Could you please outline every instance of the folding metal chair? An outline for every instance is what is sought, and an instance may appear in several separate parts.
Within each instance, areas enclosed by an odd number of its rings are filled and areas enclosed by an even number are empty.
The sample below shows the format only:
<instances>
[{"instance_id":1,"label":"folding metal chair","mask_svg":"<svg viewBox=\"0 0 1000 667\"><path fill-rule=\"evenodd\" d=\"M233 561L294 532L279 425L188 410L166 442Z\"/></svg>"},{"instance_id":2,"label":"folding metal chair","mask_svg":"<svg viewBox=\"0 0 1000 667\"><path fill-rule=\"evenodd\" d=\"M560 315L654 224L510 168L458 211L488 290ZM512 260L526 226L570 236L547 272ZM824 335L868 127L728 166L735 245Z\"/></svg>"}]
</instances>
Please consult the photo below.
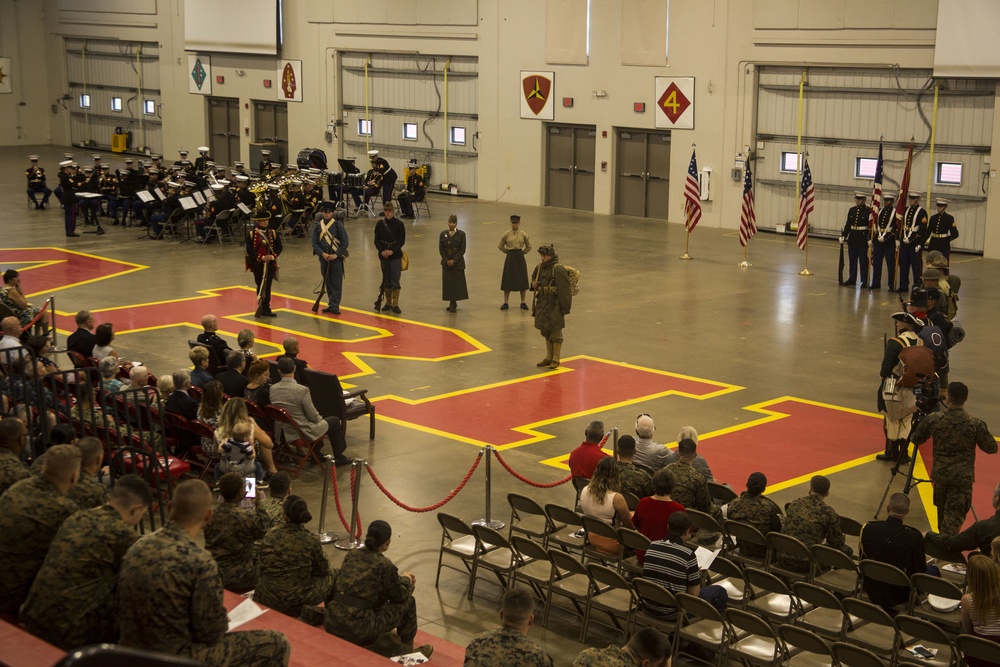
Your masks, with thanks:
<instances>
[{"instance_id":1,"label":"folding metal chair","mask_svg":"<svg viewBox=\"0 0 1000 667\"><path fill-rule=\"evenodd\" d=\"M805 582L796 582L792 584L792 592L804 605L808 604L812 608L794 621L795 624L811 631L831 641L842 641L848 623L843 606L839 598L828 590Z\"/></svg>"},{"instance_id":2,"label":"folding metal chair","mask_svg":"<svg viewBox=\"0 0 1000 667\"><path fill-rule=\"evenodd\" d=\"M587 563L586 568L590 578L591 591L588 597L586 611L581 632L581 642L585 642L592 612L594 609L606 613L613 624L623 635L626 640L629 636L634 612L637 605L636 596L626 579L614 569L597 563Z\"/></svg>"},{"instance_id":3,"label":"folding metal chair","mask_svg":"<svg viewBox=\"0 0 1000 667\"><path fill-rule=\"evenodd\" d=\"M781 645L776 634L768 622L756 615L737 609L726 609L725 619L731 630L731 635L735 636L742 634L743 636L732 643L728 648L728 657L737 659L745 665L759 665L763 667L769 667L779 664L782 659Z\"/></svg>"},{"instance_id":4,"label":"folding metal chair","mask_svg":"<svg viewBox=\"0 0 1000 667\"><path fill-rule=\"evenodd\" d=\"M545 544L549 535L557 530L565 528L565 524L556 524L547 516L543 507L534 500L527 496L511 492L507 494L507 499L511 509L511 515L509 523L509 538L512 539L515 532L536 540Z\"/></svg>"},{"instance_id":5,"label":"folding metal chair","mask_svg":"<svg viewBox=\"0 0 1000 667\"><path fill-rule=\"evenodd\" d=\"M652 603L665 607L674 608L678 607L674 594L658 582L644 577L636 577L630 582L637 597L639 607L634 615L633 624L645 627L653 627L668 635L672 635L676 628L677 623L676 619L666 619L661 617L649 608L648 603Z\"/></svg>"},{"instance_id":6,"label":"folding metal chair","mask_svg":"<svg viewBox=\"0 0 1000 667\"><path fill-rule=\"evenodd\" d=\"M896 638L896 634L892 618L881 607L850 596L842 601L845 611L849 617L850 625L844 637L845 642L859 646L872 652L886 660L892 660Z\"/></svg>"},{"instance_id":7,"label":"folding metal chair","mask_svg":"<svg viewBox=\"0 0 1000 667\"><path fill-rule=\"evenodd\" d=\"M769 548L774 555L769 568L771 573L783 578L789 583L800 581L809 582L812 578L815 565L810 549L803 542L792 536L776 532L769 532L765 537ZM805 559L807 566L806 572L798 571L786 566L781 566L780 554L800 559Z\"/></svg>"},{"instance_id":8,"label":"folding metal chair","mask_svg":"<svg viewBox=\"0 0 1000 667\"><path fill-rule=\"evenodd\" d=\"M791 593L787 585L775 575L755 568L747 568L744 572L746 580L750 586L749 590L751 597L747 604L747 610L758 614L777 623L788 623L801 614L797 599Z\"/></svg>"},{"instance_id":9,"label":"folding metal chair","mask_svg":"<svg viewBox=\"0 0 1000 667\"><path fill-rule=\"evenodd\" d=\"M620 527L616 530L623 549L623 557L620 563L620 571L627 576L632 575L641 575L643 568L634 552L639 551L645 552L651 543L648 537L633 529ZM633 553L631 555L625 558L624 553Z\"/></svg>"},{"instance_id":10,"label":"folding metal chair","mask_svg":"<svg viewBox=\"0 0 1000 667\"><path fill-rule=\"evenodd\" d=\"M744 572L735 563L721 556L717 556L708 568L711 584L720 586L726 590L728 596L729 604L737 608L745 609L749 597Z\"/></svg>"},{"instance_id":11,"label":"folding metal chair","mask_svg":"<svg viewBox=\"0 0 1000 667\"><path fill-rule=\"evenodd\" d=\"M298 463L297 467L287 469L294 469L293 479L297 479L305 464L312 458L318 465L323 463L316 451L316 447L325 438L325 434L315 439L311 439L304 433L299 425L284 409L274 405L264 406L265 415L276 425L276 437L281 429L277 429L277 424L283 424L292 428L295 436L290 443L282 433L281 440L287 446L283 454ZM295 452L295 448L306 448L306 454L302 455ZM279 438L275 437L276 444Z\"/></svg>"},{"instance_id":12,"label":"folding metal chair","mask_svg":"<svg viewBox=\"0 0 1000 667\"><path fill-rule=\"evenodd\" d=\"M582 556L584 540L581 515L567 507L552 503L544 505L545 514L554 525L561 525L565 527L549 534L546 544L550 546L555 545L565 552L577 552Z\"/></svg>"},{"instance_id":13,"label":"folding metal chair","mask_svg":"<svg viewBox=\"0 0 1000 667\"><path fill-rule=\"evenodd\" d=\"M954 584L944 579L923 573L916 573L910 577L915 594L912 615L931 622L946 629L953 634L958 634L962 631L961 618L961 612L958 606L964 592ZM940 611L934 608L926 597L931 595L948 600L954 601L955 607L952 611ZM1000 646L997 646L997 656L1000 661Z\"/></svg>"},{"instance_id":14,"label":"folding metal chair","mask_svg":"<svg viewBox=\"0 0 1000 667\"><path fill-rule=\"evenodd\" d=\"M510 576L510 588L514 588L518 580L526 582L543 600L552 572L551 560L544 546L522 535L514 535L509 542L514 555L514 566Z\"/></svg>"},{"instance_id":15,"label":"folding metal chair","mask_svg":"<svg viewBox=\"0 0 1000 667\"><path fill-rule=\"evenodd\" d=\"M552 574L548 588L542 622L543 626L547 624L552 604L553 596L558 595L569 600L583 621L586 611L585 607L590 591L590 580L588 571L582 563L571 555L551 547L548 552L552 565Z\"/></svg>"},{"instance_id":16,"label":"folding metal chair","mask_svg":"<svg viewBox=\"0 0 1000 667\"><path fill-rule=\"evenodd\" d=\"M435 583L435 588L439 586L440 575L442 567L458 570L455 566L443 565L443 559L446 554L458 558L462 564L466 573L472 577L472 563L476 553L476 540L471 526L461 519L453 515L441 512L437 514L438 521L442 528L442 534Z\"/></svg>"},{"instance_id":17,"label":"folding metal chair","mask_svg":"<svg viewBox=\"0 0 1000 667\"><path fill-rule=\"evenodd\" d=\"M494 573L498 580L502 589L507 589L510 575L514 565L513 553L507 538L498 531L487 526L477 524L471 527L476 540L476 553L472 562L472 568L468 598L472 600L479 569L484 568Z\"/></svg>"},{"instance_id":18,"label":"folding metal chair","mask_svg":"<svg viewBox=\"0 0 1000 667\"><path fill-rule=\"evenodd\" d=\"M620 566L623 549L616 529L610 524L600 519L584 515L580 518L584 531L584 537L583 560L595 560L605 564L612 564L617 570ZM592 536L597 536L609 541L614 540L617 544L617 548L613 553L599 548L591 540Z\"/></svg>"},{"instance_id":19,"label":"folding metal chair","mask_svg":"<svg viewBox=\"0 0 1000 667\"><path fill-rule=\"evenodd\" d=\"M703 664L726 664L731 635L730 631L722 615L709 603L699 597L679 592L675 597L679 611L677 630L674 634L672 660L676 665L679 656L684 655L687 660ZM697 656L681 651L681 642L686 642L702 648L716 657L712 663L707 663Z\"/></svg>"},{"instance_id":20,"label":"folding metal chair","mask_svg":"<svg viewBox=\"0 0 1000 667\"><path fill-rule=\"evenodd\" d=\"M862 647L842 642L838 642L831 645L832 653L837 665L841 667L888 667L888 663L884 660L874 653Z\"/></svg>"},{"instance_id":21,"label":"folding metal chair","mask_svg":"<svg viewBox=\"0 0 1000 667\"><path fill-rule=\"evenodd\" d=\"M956 639L955 644L958 651L963 659L968 657L975 658L984 661L996 661L998 653L998 643L976 636L965 634L960 634Z\"/></svg>"},{"instance_id":22,"label":"folding metal chair","mask_svg":"<svg viewBox=\"0 0 1000 667\"><path fill-rule=\"evenodd\" d=\"M726 519L723 523L723 530L731 545L727 552L727 558L747 566L766 569L770 560L770 553L765 536L753 526L745 523ZM758 547L765 552L765 556L751 556L739 547L745 543Z\"/></svg>"},{"instance_id":23,"label":"folding metal chair","mask_svg":"<svg viewBox=\"0 0 1000 667\"><path fill-rule=\"evenodd\" d=\"M817 571L813 578L812 583L828 590L843 598L851 597L857 594L860 588L861 581L857 563L849 556L840 550L818 544L812 546L810 550L817 567Z\"/></svg>"},{"instance_id":24,"label":"folding metal chair","mask_svg":"<svg viewBox=\"0 0 1000 667\"><path fill-rule=\"evenodd\" d=\"M912 610L914 597L913 587L909 578L902 570L890 564L865 558L859 564L864 589L869 581L877 582L901 588L906 588L908 592L907 600L903 603L894 606L894 610L901 613L908 613Z\"/></svg>"},{"instance_id":25,"label":"folding metal chair","mask_svg":"<svg viewBox=\"0 0 1000 667\"><path fill-rule=\"evenodd\" d=\"M778 634L785 657L783 664L789 667L829 667L832 663L832 650L829 643L817 634L798 626L785 624L778 627Z\"/></svg>"},{"instance_id":26,"label":"folding metal chair","mask_svg":"<svg viewBox=\"0 0 1000 667\"><path fill-rule=\"evenodd\" d=\"M908 664L926 667L953 667L957 664L958 653L952 642L944 631L931 622L911 616L900 614L894 618L894 625L898 634L898 640L896 656L896 665ZM932 657L919 657L913 654L910 649L919 645L936 654Z\"/></svg>"},{"instance_id":27,"label":"folding metal chair","mask_svg":"<svg viewBox=\"0 0 1000 667\"><path fill-rule=\"evenodd\" d=\"M710 497L715 504L724 505L738 497L738 494L731 488L723 484L709 480L707 483Z\"/></svg>"}]
</instances>

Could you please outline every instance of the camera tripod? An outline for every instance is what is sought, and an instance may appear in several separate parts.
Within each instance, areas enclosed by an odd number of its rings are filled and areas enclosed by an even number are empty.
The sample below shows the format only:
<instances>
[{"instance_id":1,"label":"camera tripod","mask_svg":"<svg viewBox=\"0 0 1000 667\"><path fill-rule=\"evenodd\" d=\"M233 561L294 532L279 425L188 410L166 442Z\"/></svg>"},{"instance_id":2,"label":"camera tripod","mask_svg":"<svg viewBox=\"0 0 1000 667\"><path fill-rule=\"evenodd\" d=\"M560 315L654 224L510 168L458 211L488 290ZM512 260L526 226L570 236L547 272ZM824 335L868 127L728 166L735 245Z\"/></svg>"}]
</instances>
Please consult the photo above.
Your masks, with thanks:
<instances>
[{"instance_id":1,"label":"camera tripod","mask_svg":"<svg viewBox=\"0 0 1000 667\"><path fill-rule=\"evenodd\" d=\"M900 450L899 454L890 471L890 477L873 518L878 519L880 513L890 492L893 481L903 465L903 459L909 454L913 434L919 424L927 416L928 412L918 409L912 416L911 426L904 445ZM917 457L918 446L914 445L912 454L909 458L909 464L905 473L906 477L903 490L904 494L908 496L910 490L922 483L928 483L932 480L914 477L914 470Z\"/></svg>"}]
</instances>

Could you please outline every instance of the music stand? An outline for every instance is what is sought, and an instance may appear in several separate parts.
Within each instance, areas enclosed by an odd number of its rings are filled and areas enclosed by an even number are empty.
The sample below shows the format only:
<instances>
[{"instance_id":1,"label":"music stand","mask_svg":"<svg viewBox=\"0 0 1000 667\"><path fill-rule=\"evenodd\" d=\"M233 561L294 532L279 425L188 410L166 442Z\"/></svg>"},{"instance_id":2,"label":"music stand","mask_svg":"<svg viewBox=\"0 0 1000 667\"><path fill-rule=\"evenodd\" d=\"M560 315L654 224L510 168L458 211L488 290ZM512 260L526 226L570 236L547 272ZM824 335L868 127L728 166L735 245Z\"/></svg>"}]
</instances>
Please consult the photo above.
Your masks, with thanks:
<instances>
[{"instance_id":1,"label":"music stand","mask_svg":"<svg viewBox=\"0 0 1000 667\"><path fill-rule=\"evenodd\" d=\"M358 174L362 172L356 164L356 158L352 157L350 158L338 158L337 161L341 168L345 177L340 187L341 190L339 199L343 206L345 212L349 213L350 209L350 189L347 184L346 176L349 174Z\"/></svg>"}]
</instances>

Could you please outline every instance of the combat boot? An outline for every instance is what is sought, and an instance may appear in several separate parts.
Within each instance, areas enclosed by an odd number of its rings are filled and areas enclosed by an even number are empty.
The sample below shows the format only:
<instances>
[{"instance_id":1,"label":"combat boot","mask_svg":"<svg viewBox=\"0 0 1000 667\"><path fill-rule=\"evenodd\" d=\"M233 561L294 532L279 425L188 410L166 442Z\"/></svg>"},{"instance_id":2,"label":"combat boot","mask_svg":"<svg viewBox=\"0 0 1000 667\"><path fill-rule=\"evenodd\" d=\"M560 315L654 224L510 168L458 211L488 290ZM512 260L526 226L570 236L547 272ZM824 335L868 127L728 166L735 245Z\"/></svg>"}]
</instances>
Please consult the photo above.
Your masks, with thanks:
<instances>
[{"instance_id":1,"label":"combat boot","mask_svg":"<svg viewBox=\"0 0 1000 667\"><path fill-rule=\"evenodd\" d=\"M540 362L535 365L538 367L546 367L550 365L552 361L553 347L553 342L546 340L546 358Z\"/></svg>"},{"instance_id":2,"label":"combat boot","mask_svg":"<svg viewBox=\"0 0 1000 667\"><path fill-rule=\"evenodd\" d=\"M552 345L551 362L548 366L549 369L555 369L559 367L560 361L562 342L553 342Z\"/></svg>"},{"instance_id":3,"label":"combat boot","mask_svg":"<svg viewBox=\"0 0 1000 667\"><path fill-rule=\"evenodd\" d=\"M885 440L885 448L883 453L876 456L876 460L883 461L894 461L898 452L895 451L895 441L890 441L887 437Z\"/></svg>"},{"instance_id":4,"label":"combat boot","mask_svg":"<svg viewBox=\"0 0 1000 667\"><path fill-rule=\"evenodd\" d=\"M901 463L907 463L911 460L908 455L908 443L907 439L902 439L894 441L896 455Z\"/></svg>"},{"instance_id":5,"label":"combat boot","mask_svg":"<svg viewBox=\"0 0 1000 667\"><path fill-rule=\"evenodd\" d=\"M395 314L400 314L401 310L398 305L400 290L392 290L392 312Z\"/></svg>"}]
</instances>

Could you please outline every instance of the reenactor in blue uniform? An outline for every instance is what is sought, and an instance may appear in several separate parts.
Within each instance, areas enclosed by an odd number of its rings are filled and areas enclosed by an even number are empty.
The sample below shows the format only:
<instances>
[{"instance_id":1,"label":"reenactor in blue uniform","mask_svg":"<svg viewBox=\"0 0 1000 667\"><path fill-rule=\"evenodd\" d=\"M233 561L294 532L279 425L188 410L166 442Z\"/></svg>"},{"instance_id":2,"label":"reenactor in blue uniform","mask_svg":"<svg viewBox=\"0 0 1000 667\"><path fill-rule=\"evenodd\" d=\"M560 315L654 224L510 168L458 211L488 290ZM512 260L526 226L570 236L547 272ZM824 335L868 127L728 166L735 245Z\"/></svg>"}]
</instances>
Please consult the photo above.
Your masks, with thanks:
<instances>
[{"instance_id":1,"label":"reenactor in blue uniform","mask_svg":"<svg viewBox=\"0 0 1000 667\"><path fill-rule=\"evenodd\" d=\"M311 232L313 253L319 257L320 269L323 276L328 303L327 307L322 310L326 313L339 314L345 268L344 259L348 250L349 240L343 221L346 216L345 212L336 210L336 204L330 200L320 205L321 217L315 224Z\"/></svg>"},{"instance_id":2,"label":"reenactor in blue uniform","mask_svg":"<svg viewBox=\"0 0 1000 667\"><path fill-rule=\"evenodd\" d=\"M847 243L849 258L849 277L840 285L845 286L853 286L857 285L858 270L860 265L861 288L868 288L868 265L867 250L871 241L871 231L869 227L870 208L865 205L865 193L855 192L855 205L849 209L846 221L840 237L840 243Z\"/></svg>"}]
</instances>

